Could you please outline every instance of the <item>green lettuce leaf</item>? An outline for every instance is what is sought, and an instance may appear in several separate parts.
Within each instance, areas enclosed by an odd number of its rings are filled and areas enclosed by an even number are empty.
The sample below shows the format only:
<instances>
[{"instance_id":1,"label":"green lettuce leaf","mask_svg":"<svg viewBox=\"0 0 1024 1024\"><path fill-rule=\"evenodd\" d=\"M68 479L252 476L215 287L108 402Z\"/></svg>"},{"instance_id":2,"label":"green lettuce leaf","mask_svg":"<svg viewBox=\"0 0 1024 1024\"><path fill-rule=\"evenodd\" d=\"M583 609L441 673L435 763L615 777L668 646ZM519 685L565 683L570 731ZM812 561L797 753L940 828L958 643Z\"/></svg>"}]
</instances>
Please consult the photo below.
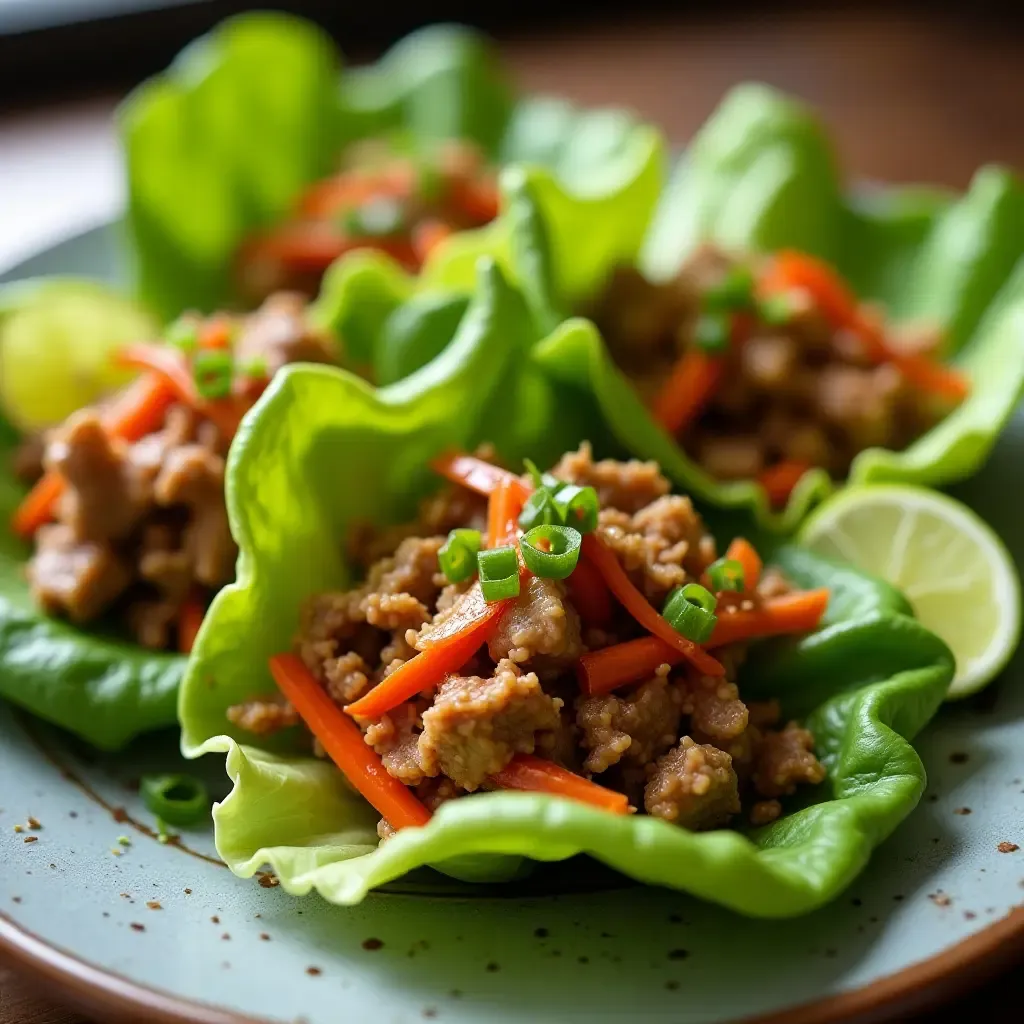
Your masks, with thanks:
<instances>
[{"instance_id":1,"label":"green lettuce leaf","mask_svg":"<svg viewBox=\"0 0 1024 1024\"><path fill-rule=\"evenodd\" d=\"M561 323L542 320L534 358L553 378L595 397L618 443L636 455L657 459L677 485L708 504L752 512L763 526L786 531L833 488L824 471L807 473L784 510L772 512L760 487L751 482L719 483L701 470L649 416L607 354L602 338L591 323L571 316L581 295L598 289L618 258L636 265L653 279L669 277L698 243L706 239L736 250L769 251L783 247L801 248L833 261L864 298L883 302L898 321L925 317L944 329L948 356L971 380L971 394L952 414L902 452L867 449L853 462L849 482L904 481L939 487L970 475L982 464L1024 390L1024 184L1010 172L993 166L981 169L963 197L923 188L876 188L849 196L843 194L826 138L808 110L764 86L738 86L704 127L670 181L643 245L634 247L616 216L584 224L584 203L537 168L524 173L519 202L534 209L532 224L527 213L510 258L535 290L531 305L560 313ZM577 272L579 254L599 251L608 257L589 261L585 277Z\"/></svg>"},{"instance_id":2,"label":"green lettuce leaf","mask_svg":"<svg viewBox=\"0 0 1024 1024\"><path fill-rule=\"evenodd\" d=\"M608 192L635 151L636 118L622 110L585 111L546 96L517 101L491 44L476 31L457 25L431 25L400 40L373 66L341 71L342 60L329 38L311 23L286 14L259 12L232 17L183 51L168 70L135 89L118 112L128 183L127 227L138 294L160 315L169 319L188 307L210 311L232 300L231 262L238 245L251 231L285 216L304 187L330 171L345 144L383 134L414 148L445 138L475 140L495 161L537 161L551 168L570 191Z\"/></svg>"},{"instance_id":3,"label":"green lettuce leaf","mask_svg":"<svg viewBox=\"0 0 1024 1024\"><path fill-rule=\"evenodd\" d=\"M35 422L41 392L26 378L40 371L49 394L42 395L49 419L59 418L79 404L94 401L123 376L109 373L106 362L110 344L131 339L134 331L154 329L147 316L122 296L99 283L75 278L52 278L21 282L0 288L0 367L5 371L4 408L0 415L0 697L73 732L101 749L117 749L141 732L175 723L177 687L185 669L183 656L152 653L101 629L85 630L40 613L31 598L23 570L31 550L6 527L26 490L14 477L13 459L21 437L8 420ZM72 379L60 379L65 369ZM16 375L21 387L13 390Z\"/></svg>"},{"instance_id":4,"label":"green lettuce leaf","mask_svg":"<svg viewBox=\"0 0 1024 1024\"><path fill-rule=\"evenodd\" d=\"M741 682L749 692L779 694L789 713L807 713L830 775L809 803L765 829L694 834L648 817L616 817L554 797L510 793L483 794L444 805L426 828L407 830L378 847L375 815L332 766L298 755L294 736L257 746L225 719L228 706L275 689L266 667L267 657L290 646L307 595L353 582L343 556L343 537L358 520L402 521L433 482L426 461L446 448L495 434L506 453L524 453L550 425L545 405L507 405L523 423L514 437L503 436L507 416L495 415L521 366L535 326L526 304L493 263L481 267L479 285L451 345L427 366L394 386L376 392L350 373L331 368L295 366L280 373L243 426L230 457L227 491L232 528L240 547L238 580L216 597L180 692L183 752L190 757L222 752L234 788L214 810L217 848L233 872L246 878L269 863L288 892L299 894L314 888L333 903L356 904L372 889L427 865L461 880L494 882L520 878L533 861L558 861L583 852L638 880L684 890L751 915L786 916L807 912L836 896L862 869L872 851L914 807L925 786L924 768L909 742L939 706L954 667L945 645L910 617L908 603L891 587L796 549L781 549L774 557L799 584L834 588L828 619L814 636L764 647Z\"/></svg>"}]
</instances>

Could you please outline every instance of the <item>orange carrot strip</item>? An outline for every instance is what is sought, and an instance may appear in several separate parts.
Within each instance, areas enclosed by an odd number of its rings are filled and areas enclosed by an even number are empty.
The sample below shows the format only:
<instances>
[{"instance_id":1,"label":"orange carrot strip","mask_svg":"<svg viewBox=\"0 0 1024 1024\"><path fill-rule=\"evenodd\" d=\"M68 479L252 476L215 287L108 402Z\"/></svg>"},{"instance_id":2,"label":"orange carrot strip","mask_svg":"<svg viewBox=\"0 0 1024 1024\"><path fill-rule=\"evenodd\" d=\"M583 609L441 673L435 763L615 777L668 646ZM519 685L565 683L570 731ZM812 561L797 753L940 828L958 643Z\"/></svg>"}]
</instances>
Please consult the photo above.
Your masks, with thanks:
<instances>
[{"instance_id":1,"label":"orange carrot strip","mask_svg":"<svg viewBox=\"0 0 1024 1024\"><path fill-rule=\"evenodd\" d=\"M518 754L500 771L491 776L491 781L501 788L545 793L561 796L619 814L629 813L629 805L627 796L598 785L549 761L528 754Z\"/></svg>"},{"instance_id":2,"label":"orange carrot strip","mask_svg":"<svg viewBox=\"0 0 1024 1024\"><path fill-rule=\"evenodd\" d=\"M226 317L216 317L207 322L202 328L199 334L198 344L201 349L230 349L232 337L232 325Z\"/></svg>"},{"instance_id":3,"label":"orange carrot strip","mask_svg":"<svg viewBox=\"0 0 1024 1024\"><path fill-rule=\"evenodd\" d=\"M389 255L407 269L419 269L419 260L410 241L401 237L350 237L324 228L320 225L287 224L268 234L252 237L242 246L241 257L243 262L268 260L285 264L291 269L316 273L325 271L332 262L349 252L367 249L381 251Z\"/></svg>"},{"instance_id":4,"label":"orange carrot strip","mask_svg":"<svg viewBox=\"0 0 1024 1024\"><path fill-rule=\"evenodd\" d=\"M703 674L713 676L724 676L724 667L697 645L680 634L661 616L632 583L613 552L593 533L583 537L582 554L601 575L611 592L642 627L676 649Z\"/></svg>"},{"instance_id":5,"label":"orange carrot strip","mask_svg":"<svg viewBox=\"0 0 1024 1024\"><path fill-rule=\"evenodd\" d=\"M719 385L724 372L723 360L708 354L697 348L690 348L676 363L667 381L655 398L652 408L654 418L671 434L678 434L696 419Z\"/></svg>"},{"instance_id":6,"label":"orange carrot strip","mask_svg":"<svg viewBox=\"0 0 1024 1024\"><path fill-rule=\"evenodd\" d=\"M205 615L205 606L198 594L192 593L180 609L178 623L178 638L179 652L187 654L191 652Z\"/></svg>"},{"instance_id":7,"label":"orange carrot strip","mask_svg":"<svg viewBox=\"0 0 1024 1024\"><path fill-rule=\"evenodd\" d=\"M379 170L350 170L315 183L302 196L298 209L304 215L319 218L329 217L342 211L360 206L376 198L401 198L409 195L416 181L415 171L409 164L397 163Z\"/></svg>"},{"instance_id":8,"label":"orange carrot strip","mask_svg":"<svg viewBox=\"0 0 1024 1024\"><path fill-rule=\"evenodd\" d=\"M431 468L440 475L453 482L461 485L484 496L490 496L500 483L507 482L512 491L517 491L524 503L532 489L517 476L482 459L459 453L449 453L434 459L430 464Z\"/></svg>"},{"instance_id":9,"label":"orange carrot strip","mask_svg":"<svg viewBox=\"0 0 1024 1024\"><path fill-rule=\"evenodd\" d=\"M713 648L744 640L752 640L793 633L810 632L817 628L827 607L829 596L828 590L823 589L795 593L772 599L759 609L748 612L739 610L721 615L707 647ZM577 675L582 692L589 696L605 694L621 686L647 679L663 664L677 665L686 660L680 651L668 645L659 636L647 636L582 655L577 665Z\"/></svg>"},{"instance_id":10,"label":"orange carrot strip","mask_svg":"<svg viewBox=\"0 0 1024 1024\"><path fill-rule=\"evenodd\" d=\"M745 538L737 537L730 544L725 556L728 559L738 561L743 568L744 578L744 591L753 592L759 584L763 566L761 558L755 548Z\"/></svg>"},{"instance_id":11,"label":"orange carrot strip","mask_svg":"<svg viewBox=\"0 0 1024 1024\"><path fill-rule=\"evenodd\" d=\"M421 221L414 229L412 235L412 243L413 249L420 263L424 263L432 251L453 233L452 226L439 219L431 218Z\"/></svg>"},{"instance_id":12,"label":"orange carrot strip","mask_svg":"<svg viewBox=\"0 0 1024 1024\"><path fill-rule=\"evenodd\" d=\"M105 429L113 436L129 441L135 441L159 428L174 395L162 378L152 374L147 374L130 383L103 418ZM33 486L12 516L12 529L17 535L27 538L52 518L55 506L65 487L65 480L58 473L48 472Z\"/></svg>"},{"instance_id":13,"label":"orange carrot strip","mask_svg":"<svg viewBox=\"0 0 1024 1024\"><path fill-rule=\"evenodd\" d=\"M516 521L524 503L519 498L516 490L508 481L501 481L491 495L488 504L488 525L487 544L488 548L494 548L506 543L516 535Z\"/></svg>"},{"instance_id":14,"label":"orange carrot strip","mask_svg":"<svg viewBox=\"0 0 1024 1024\"><path fill-rule=\"evenodd\" d=\"M190 365L185 354L169 346L146 344L132 344L121 349L116 360L123 366L148 370L162 377L177 399L191 407L214 423L223 436L229 439L233 437L244 414L244 404L228 399L208 401L198 393Z\"/></svg>"},{"instance_id":15,"label":"orange carrot strip","mask_svg":"<svg viewBox=\"0 0 1024 1024\"><path fill-rule=\"evenodd\" d=\"M431 814L405 785L388 773L375 751L366 744L357 726L342 713L299 658L292 654L280 654L270 658L269 667L278 687L296 709L306 725L322 745L346 778L375 809L396 829L427 824Z\"/></svg>"},{"instance_id":16,"label":"orange carrot strip","mask_svg":"<svg viewBox=\"0 0 1024 1024\"><path fill-rule=\"evenodd\" d=\"M488 223L498 216L500 208L500 197L496 182L490 178L477 178L472 177L454 179L450 185L450 199L453 207L479 226Z\"/></svg>"},{"instance_id":17,"label":"orange carrot strip","mask_svg":"<svg viewBox=\"0 0 1024 1024\"><path fill-rule=\"evenodd\" d=\"M613 612L610 592L603 579L594 566L581 559L566 581L571 602L578 612L585 625L598 628L604 628L610 624Z\"/></svg>"},{"instance_id":18,"label":"orange carrot strip","mask_svg":"<svg viewBox=\"0 0 1024 1024\"><path fill-rule=\"evenodd\" d=\"M777 508L785 506L792 492L802 477L811 467L808 463L797 460L785 460L767 468L758 475L757 482L764 488L771 506Z\"/></svg>"}]
</instances>

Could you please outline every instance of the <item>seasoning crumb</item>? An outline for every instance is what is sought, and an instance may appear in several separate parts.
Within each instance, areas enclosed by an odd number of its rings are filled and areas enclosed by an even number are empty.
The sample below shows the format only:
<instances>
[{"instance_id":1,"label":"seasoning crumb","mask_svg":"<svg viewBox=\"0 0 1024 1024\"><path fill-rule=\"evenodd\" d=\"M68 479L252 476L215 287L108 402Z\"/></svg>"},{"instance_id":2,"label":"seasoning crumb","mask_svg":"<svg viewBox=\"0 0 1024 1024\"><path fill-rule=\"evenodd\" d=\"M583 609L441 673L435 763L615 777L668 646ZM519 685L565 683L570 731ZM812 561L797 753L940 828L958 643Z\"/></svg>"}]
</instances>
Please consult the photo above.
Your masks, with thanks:
<instances>
[{"instance_id":1,"label":"seasoning crumb","mask_svg":"<svg viewBox=\"0 0 1024 1024\"><path fill-rule=\"evenodd\" d=\"M224 941L229 941L231 938L230 934L225 932L221 936L221 940Z\"/></svg>"},{"instance_id":2,"label":"seasoning crumb","mask_svg":"<svg viewBox=\"0 0 1024 1024\"><path fill-rule=\"evenodd\" d=\"M969 759L968 753L960 751L950 753L949 758L950 762L954 764L966 764Z\"/></svg>"},{"instance_id":3,"label":"seasoning crumb","mask_svg":"<svg viewBox=\"0 0 1024 1024\"><path fill-rule=\"evenodd\" d=\"M210 917L210 921L215 924L219 924L220 920L219 916L215 915Z\"/></svg>"},{"instance_id":4,"label":"seasoning crumb","mask_svg":"<svg viewBox=\"0 0 1024 1024\"><path fill-rule=\"evenodd\" d=\"M544 927L539 927L534 930L534 935L536 938L543 939L549 937L549 930Z\"/></svg>"},{"instance_id":5,"label":"seasoning crumb","mask_svg":"<svg viewBox=\"0 0 1024 1024\"><path fill-rule=\"evenodd\" d=\"M39 820L33 816L29 815L27 819L27 824L29 829L38 831L42 829L42 826Z\"/></svg>"},{"instance_id":6,"label":"seasoning crumb","mask_svg":"<svg viewBox=\"0 0 1024 1024\"><path fill-rule=\"evenodd\" d=\"M16 823L13 827L13 831L18 834L24 832L24 826Z\"/></svg>"},{"instance_id":7,"label":"seasoning crumb","mask_svg":"<svg viewBox=\"0 0 1024 1024\"><path fill-rule=\"evenodd\" d=\"M129 820L129 816L124 807L115 807L111 813L114 821L118 823L123 823Z\"/></svg>"},{"instance_id":8,"label":"seasoning crumb","mask_svg":"<svg viewBox=\"0 0 1024 1024\"><path fill-rule=\"evenodd\" d=\"M193 890L189 888L185 888L183 892L187 895L191 895Z\"/></svg>"},{"instance_id":9,"label":"seasoning crumb","mask_svg":"<svg viewBox=\"0 0 1024 1024\"><path fill-rule=\"evenodd\" d=\"M943 907L947 907L951 905L952 901L949 896L941 891L929 894L929 899L938 906Z\"/></svg>"},{"instance_id":10,"label":"seasoning crumb","mask_svg":"<svg viewBox=\"0 0 1024 1024\"><path fill-rule=\"evenodd\" d=\"M961 816L968 815L972 813L971 809L968 807L961 807L954 810L954 813Z\"/></svg>"},{"instance_id":11,"label":"seasoning crumb","mask_svg":"<svg viewBox=\"0 0 1024 1024\"><path fill-rule=\"evenodd\" d=\"M117 843L121 846L126 847L130 847L132 842L130 838L126 836L122 835L117 838Z\"/></svg>"},{"instance_id":12,"label":"seasoning crumb","mask_svg":"<svg viewBox=\"0 0 1024 1024\"><path fill-rule=\"evenodd\" d=\"M495 962L491 962L486 965L486 971L492 973L496 972L500 969L499 965Z\"/></svg>"},{"instance_id":13,"label":"seasoning crumb","mask_svg":"<svg viewBox=\"0 0 1024 1024\"><path fill-rule=\"evenodd\" d=\"M963 913L963 915L966 920L974 920L977 916L975 912L968 910Z\"/></svg>"},{"instance_id":14,"label":"seasoning crumb","mask_svg":"<svg viewBox=\"0 0 1024 1024\"><path fill-rule=\"evenodd\" d=\"M371 951L376 951L381 949L384 945L383 941L378 938L371 937L364 940L361 945L364 950Z\"/></svg>"},{"instance_id":15,"label":"seasoning crumb","mask_svg":"<svg viewBox=\"0 0 1024 1024\"><path fill-rule=\"evenodd\" d=\"M56 865L55 863L51 863L48 865L50 869L55 870L56 870Z\"/></svg>"},{"instance_id":16,"label":"seasoning crumb","mask_svg":"<svg viewBox=\"0 0 1024 1024\"><path fill-rule=\"evenodd\" d=\"M668 958L671 960L682 960L688 958L690 954L688 950L679 948L671 950L668 954Z\"/></svg>"},{"instance_id":17,"label":"seasoning crumb","mask_svg":"<svg viewBox=\"0 0 1024 1024\"><path fill-rule=\"evenodd\" d=\"M1006 841L998 843L997 850L1001 853L1011 853L1016 852L1020 848L1018 844Z\"/></svg>"},{"instance_id":18,"label":"seasoning crumb","mask_svg":"<svg viewBox=\"0 0 1024 1024\"><path fill-rule=\"evenodd\" d=\"M322 971L319 967L313 966L309 966L306 970L307 975L315 977L322 975Z\"/></svg>"},{"instance_id":19,"label":"seasoning crumb","mask_svg":"<svg viewBox=\"0 0 1024 1024\"><path fill-rule=\"evenodd\" d=\"M30 843L34 843L38 841L38 836L26 836L23 841L27 844Z\"/></svg>"},{"instance_id":20,"label":"seasoning crumb","mask_svg":"<svg viewBox=\"0 0 1024 1024\"><path fill-rule=\"evenodd\" d=\"M138 932L145 932L145 927L142 923L132 922L130 925L131 929Z\"/></svg>"},{"instance_id":21,"label":"seasoning crumb","mask_svg":"<svg viewBox=\"0 0 1024 1024\"><path fill-rule=\"evenodd\" d=\"M115 856L119 857L123 855L123 849L116 847L111 849L111 854Z\"/></svg>"},{"instance_id":22,"label":"seasoning crumb","mask_svg":"<svg viewBox=\"0 0 1024 1024\"><path fill-rule=\"evenodd\" d=\"M269 888L276 887L280 884L277 876L270 872L262 872L257 876L260 887Z\"/></svg>"},{"instance_id":23,"label":"seasoning crumb","mask_svg":"<svg viewBox=\"0 0 1024 1024\"><path fill-rule=\"evenodd\" d=\"M162 904L157 901L147 901L146 905L148 909L153 910L162 910Z\"/></svg>"},{"instance_id":24,"label":"seasoning crumb","mask_svg":"<svg viewBox=\"0 0 1024 1024\"><path fill-rule=\"evenodd\" d=\"M12 901L17 904L20 904L22 901L22 897L18 896L12 896Z\"/></svg>"},{"instance_id":25,"label":"seasoning crumb","mask_svg":"<svg viewBox=\"0 0 1024 1024\"><path fill-rule=\"evenodd\" d=\"M269 934L264 932L259 935L260 940L265 941L270 941L271 937Z\"/></svg>"},{"instance_id":26,"label":"seasoning crumb","mask_svg":"<svg viewBox=\"0 0 1024 1024\"><path fill-rule=\"evenodd\" d=\"M78 817L78 812L74 811L70 811L69 813L69 817L73 818L73 819Z\"/></svg>"},{"instance_id":27,"label":"seasoning crumb","mask_svg":"<svg viewBox=\"0 0 1024 1024\"><path fill-rule=\"evenodd\" d=\"M680 987L680 983L675 980L670 980L665 982L665 988L670 991L677 991Z\"/></svg>"}]
</instances>

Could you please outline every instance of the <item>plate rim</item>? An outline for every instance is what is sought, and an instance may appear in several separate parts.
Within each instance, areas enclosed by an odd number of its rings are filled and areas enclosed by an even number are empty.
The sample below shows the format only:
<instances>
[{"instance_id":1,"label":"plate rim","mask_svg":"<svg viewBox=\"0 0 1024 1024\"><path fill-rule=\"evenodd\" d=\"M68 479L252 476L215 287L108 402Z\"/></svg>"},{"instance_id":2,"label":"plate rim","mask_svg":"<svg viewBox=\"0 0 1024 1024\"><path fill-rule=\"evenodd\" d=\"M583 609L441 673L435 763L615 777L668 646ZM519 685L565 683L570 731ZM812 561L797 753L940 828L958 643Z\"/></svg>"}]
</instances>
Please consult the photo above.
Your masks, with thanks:
<instances>
[{"instance_id":1,"label":"plate rim","mask_svg":"<svg viewBox=\"0 0 1024 1024\"><path fill-rule=\"evenodd\" d=\"M860 987L763 1014L734 1019L733 1024L863 1024L901 1019L901 1015L925 1011L948 999L964 994L1024 958L1024 901L999 920L934 955ZM114 1024L248 1024L274 1024L269 1020L246 1016L209 1003L186 999L93 964L39 937L0 910L0 963L31 979L35 984L53 987L64 1004L100 1015ZM105 217L19 257L17 262L0 267L0 278L16 280L20 267L59 246L116 227L119 217Z\"/></svg>"}]
</instances>

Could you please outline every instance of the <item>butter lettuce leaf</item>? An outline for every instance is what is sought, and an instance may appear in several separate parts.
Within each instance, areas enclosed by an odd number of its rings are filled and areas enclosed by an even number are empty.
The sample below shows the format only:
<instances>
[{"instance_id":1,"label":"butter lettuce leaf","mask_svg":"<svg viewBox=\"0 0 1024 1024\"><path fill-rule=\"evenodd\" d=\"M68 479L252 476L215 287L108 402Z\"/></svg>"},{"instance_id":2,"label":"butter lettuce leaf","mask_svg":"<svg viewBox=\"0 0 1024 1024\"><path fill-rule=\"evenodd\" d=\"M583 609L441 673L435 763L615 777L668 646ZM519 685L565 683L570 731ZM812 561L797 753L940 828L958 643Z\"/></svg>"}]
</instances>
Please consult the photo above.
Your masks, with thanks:
<instances>
[{"instance_id":1,"label":"butter lettuce leaf","mask_svg":"<svg viewBox=\"0 0 1024 1024\"><path fill-rule=\"evenodd\" d=\"M465 881L515 883L535 862L560 861L583 852L639 881L684 890L750 915L780 917L808 912L835 897L861 871L872 851L915 806L925 788L924 768L909 742L940 705L954 667L948 648L910 616L907 602L889 586L796 549L777 550L775 558L799 584L835 588L829 615L819 632L799 640L766 645L750 661L740 685L752 693L778 694L788 712L807 715L830 774L808 804L761 830L691 833L650 817L618 817L554 797L517 793L482 794L444 804L426 828L408 829L378 846L376 817L332 765L301 755L294 736L261 743L231 727L225 715L229 706L275 689L266 667L268 656L291 647L303 600L314 592L351 585L354 576L343 555L345 534L356 521L398 522L413 513L416 500L435 484L426 462L443 450L492 436L509 457L534 451L560 421L545 403L506 400L525 371L536 324L528 305L494 262L484 263L469 307L452 342L437 358L396 385L375 391L352 374L334 368L295 366L279 374L243 426L230 456L227 490L232 529L241 549L237 582L216 597L179 693L183 752L190 757L222 753L234 788L213 812L218 850L234 873L247 877L269 864L288 893L316 890L333 903L354 904L376 888L424 866ZM535 456L544 465L557 450ZM507 420L521 421L510 435Z\"/></svg>"}]
</instances>

